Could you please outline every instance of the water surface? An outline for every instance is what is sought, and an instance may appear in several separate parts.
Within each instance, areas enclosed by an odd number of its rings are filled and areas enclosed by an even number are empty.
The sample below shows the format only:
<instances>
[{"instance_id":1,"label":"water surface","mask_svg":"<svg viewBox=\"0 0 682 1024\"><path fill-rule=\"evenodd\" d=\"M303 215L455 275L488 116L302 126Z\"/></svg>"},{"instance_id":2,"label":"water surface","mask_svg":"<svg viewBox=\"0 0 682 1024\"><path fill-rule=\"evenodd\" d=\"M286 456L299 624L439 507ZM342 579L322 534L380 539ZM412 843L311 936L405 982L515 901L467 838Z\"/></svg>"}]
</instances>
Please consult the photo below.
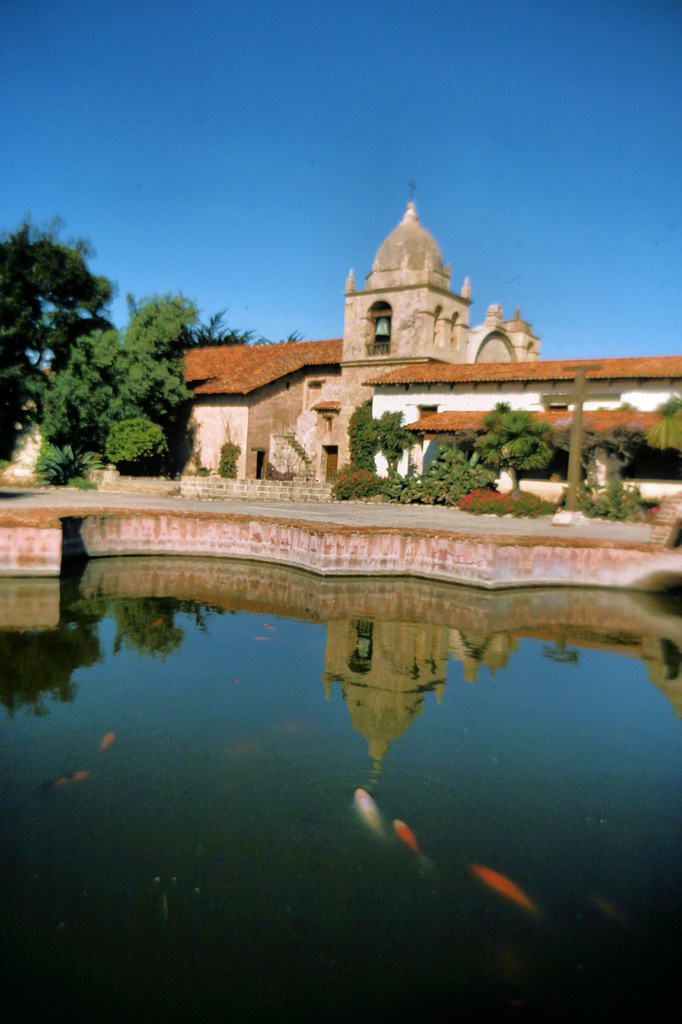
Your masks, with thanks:
<instances>
[{"instance_id":1,"label":"water surface","mask_svg":"<svg viewBox=\"0 0 682 1024\"><path fill-rule=\"evenodd\" d=\"M25 1021L67 1010L73 1020L415 1020L447 1011L469 1021L490 1010L497 1019L597 1019L607 1012L646 1011L649 1020L677 1019L682 863L682 607L676 599L605 591L532 590L494 594L409 580L325 580L279 568L201 559L120 559L91 562L78 580L3 581L0 585L0 894L4 1004ZM358 786L370 793L380 813L380 833L369 827L353 804ZM397 838L393 819L404 820L416 838L419 854Z\"/></svg>"}]
</instances>

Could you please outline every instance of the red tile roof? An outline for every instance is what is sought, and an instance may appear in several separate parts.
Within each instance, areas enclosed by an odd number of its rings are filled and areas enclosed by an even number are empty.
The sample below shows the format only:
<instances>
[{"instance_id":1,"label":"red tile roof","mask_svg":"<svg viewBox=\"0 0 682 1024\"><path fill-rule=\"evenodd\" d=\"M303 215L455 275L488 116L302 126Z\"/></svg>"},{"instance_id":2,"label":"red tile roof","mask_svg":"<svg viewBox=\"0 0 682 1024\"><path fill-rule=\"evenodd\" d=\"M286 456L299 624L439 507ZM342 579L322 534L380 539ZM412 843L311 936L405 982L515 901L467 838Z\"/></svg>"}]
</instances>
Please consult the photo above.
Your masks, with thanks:
<instances>
[{"instance_id":1,"label":"red tile roof","mask_svg":"<svg viewBox=\"0 0 682 1024\"><path fill-rule=\"evenodd\" d=\"M613 409L613 410L583 411L583 429L602 432L618 426L641 429L646 432L659 421L660 417L656 412L650 412ZM407 425L407 429L421 433L452 433L467 429L472 430L482 430L486 411L444 411L440 413L433 413ZM573 416L571 410L549 410L545 412L532 412L537 418L549 422L558 429L569 427Z\"/></svg>"},{"instance_id":2,"label":"red tile roof","mask_svg":"<svg viewBox=\"0 0 682 1024\"><path fill-rule=\"evenodd\" d=\"M572 380L577 370L584 366L601 365L599 370L586 370L587 379L682 379L682 356L612 358L588 360L564 360L505 363L452 364L440 362L433 362L407 366L364 382L369 385L447 383L476 383L516 381L525 382L563 380Z\"/></svg>"},{"instance_id":3,"label":"red tile roof","mask_svg":"<svg viewBox=\"0 0 682 1024\"><path fill-rule=\"evenodd\" d=\"M312 406L313 410L321 412L329 411L330 412L339 412L341 407L341 403L334 401L326 401L324 402L320 402Z\"/></svg>"},{"instance_id":4,"label":"red tile roof","mask_svg":"<svg viewBox=\"0 0 682 1024\"><path fill-rule=\"evenodd\" d=\"M306 366L325 365L337 365L341 362L342 346L341 338L323 341L282 343L274 345L252 345L218 346L193 349L186 352L184 358L186 382L196 394L246 394Z\"/></svg>"}]
</instances>

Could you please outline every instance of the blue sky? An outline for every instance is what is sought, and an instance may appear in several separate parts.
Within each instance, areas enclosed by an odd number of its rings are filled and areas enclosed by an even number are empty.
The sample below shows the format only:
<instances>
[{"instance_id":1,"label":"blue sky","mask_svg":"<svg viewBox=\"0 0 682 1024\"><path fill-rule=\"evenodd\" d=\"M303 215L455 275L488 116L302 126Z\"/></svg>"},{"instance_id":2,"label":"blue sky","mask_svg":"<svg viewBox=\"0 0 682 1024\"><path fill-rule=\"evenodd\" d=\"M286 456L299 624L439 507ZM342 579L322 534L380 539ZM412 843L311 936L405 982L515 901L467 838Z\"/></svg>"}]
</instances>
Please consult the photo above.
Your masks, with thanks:
<instances>
[{"instance_id":1,"label":"blue sky","mask_svg":"<svg viewBox=\"0 0 682 1024\"><path fill-rule=\"evenodd\" d=\"M451 265L453 291L469 276L472 288L471 324L481 323L489 303L500 303L509 317L517 305L542 339L543 359L682 353L682 3L678 0L497 0L322 2L183 0L156 1L0 0L0 229L13 231L27 214L41 226L58 216L67 223L62 237L88 237L97 253L90 267L118 284L113 319L125 325L125 296L182 291L207 315L228 306L227 322L277 340L294 330L311 340L342 335L345 279L351 266L360 288L381 242L401 219L413 180L418 214Z\"/></svg>"}]
</instances>

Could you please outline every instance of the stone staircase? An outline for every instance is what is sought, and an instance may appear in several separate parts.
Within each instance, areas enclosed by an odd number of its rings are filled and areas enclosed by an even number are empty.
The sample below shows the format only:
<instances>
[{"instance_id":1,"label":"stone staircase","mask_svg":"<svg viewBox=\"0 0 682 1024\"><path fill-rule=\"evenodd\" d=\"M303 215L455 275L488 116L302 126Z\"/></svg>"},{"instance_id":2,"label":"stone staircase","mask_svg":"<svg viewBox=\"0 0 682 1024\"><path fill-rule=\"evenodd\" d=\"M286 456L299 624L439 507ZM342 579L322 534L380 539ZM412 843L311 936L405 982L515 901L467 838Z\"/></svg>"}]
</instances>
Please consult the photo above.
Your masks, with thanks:
<instances>
[{"instance_id":1,"label":"stone staircase","mask_svg":"<svg viewBox=\"0 0 682 1024\"><path fill-rule=\"evenodd\" d=\"M282 439L288 444L301 460L305 467L305 477L306 481L310 481L314 475L314 468L313 463L307 451L304 446L293 432L289 432L282 435Z\"/></svg>"},{"instance_id":2,"label":"stone staircase","mask_svg":"<svg viewBox=\"0 0 682 1024\"><path fill-rule=\"evenodd\" d=\"M664 547L680 547L682 538L682 496L678 493L662 500L651 527L651 542Z\"/></svg>"}]
</instances>

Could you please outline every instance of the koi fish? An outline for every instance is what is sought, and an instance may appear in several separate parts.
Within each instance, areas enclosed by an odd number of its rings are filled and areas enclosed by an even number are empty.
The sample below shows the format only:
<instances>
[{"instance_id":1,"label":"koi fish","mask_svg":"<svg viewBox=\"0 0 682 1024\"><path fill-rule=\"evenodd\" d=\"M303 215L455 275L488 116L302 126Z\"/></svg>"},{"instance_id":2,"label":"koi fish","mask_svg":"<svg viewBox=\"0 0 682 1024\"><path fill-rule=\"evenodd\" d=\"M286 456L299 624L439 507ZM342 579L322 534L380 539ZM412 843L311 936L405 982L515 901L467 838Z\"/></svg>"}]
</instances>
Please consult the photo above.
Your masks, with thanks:
<instances>
[{"instance_id":1,"label":"koi fish","mask_svg":"<svg viewBox=\"0 0 682 1024\"><path fill-rule=\"evenodd\" d=\"M377 806L371 796L362 787L355 790L354 799L354 803L355 807L365 823L373 830L379 834L382 834L382 827Z\"/></svg>"},{"instance_id":2,"label":"koi fish","mask_svg":"<svg viewBox=\"0 0 682 1024\"><path fill-rule=\"evenodd\" d=\"M104 751L114 742L115 738L115 732L110 732L105 735L101 741L100 746L100 750Z\"/></svg>"},{"instance_id":3,"label":"koi fish","mask_svg":"<svg viewBox=\"0 0 682 1024\"><path fill-rule=\"evenodd\" d=\"M509 879L494 870L481 865L470 865L470 869L473 875L498 894L515 903L530 913L537 913L537 908L527 895Z\"/></svg>"},{"instance_id":4,"label":"koi fish","mask_svg":"<svg viewBox=\"0 0 682 1024\"><path fill-rule=\"evenodd\" d=\"M159 626L159 625L163 624L164 620L163 618L158 618L153 624L153 626Z\"/></svg>"},{"instance_id":5,"label":"koi fish","mask_svg":"<svg viewBox=\"0 0 682 1024\"><path fill-rule=\"evenodd\" d=\"M613 921L623 927L627 926L627 920L621 910L613 904L595 894L591 894L589 898L591 904L605 916Z\"/></svg>"},{"instance_id":6,"label":"koi fish","mask_svg":"<svg viewBox=\"0 0 682 1024\"><path fill-rule=\"evenodd\" d=\"M408 826L403 822L397 819L393 821L394 829L397 835L405 845L409 847L415 854L420 855L420 850L416 838Z\"/></svg>"},{"instance_id":7,"label":"koi fish","mask_svg":"<svg viewBox=\"0 0 682 1024\"><path fill-rule=\"evenodd\" d=\"M86 780L90 775L90 771L80 770L78 771L70 772L63 776L55 780L52 784L53 788L61 787L72 783Z\"/></svg>"},{"instance_id":8,"label":"koi fish","mask_svg":"<svg viewBox=\"0 0 682 1024\"><path fill-rule=\"evenodd\" d=\"M263 624L263 628L264 628L275 631L273 630L276 628L272 626L272 625L265 623L267 624Z\"/></svg>"}]
</instances>

